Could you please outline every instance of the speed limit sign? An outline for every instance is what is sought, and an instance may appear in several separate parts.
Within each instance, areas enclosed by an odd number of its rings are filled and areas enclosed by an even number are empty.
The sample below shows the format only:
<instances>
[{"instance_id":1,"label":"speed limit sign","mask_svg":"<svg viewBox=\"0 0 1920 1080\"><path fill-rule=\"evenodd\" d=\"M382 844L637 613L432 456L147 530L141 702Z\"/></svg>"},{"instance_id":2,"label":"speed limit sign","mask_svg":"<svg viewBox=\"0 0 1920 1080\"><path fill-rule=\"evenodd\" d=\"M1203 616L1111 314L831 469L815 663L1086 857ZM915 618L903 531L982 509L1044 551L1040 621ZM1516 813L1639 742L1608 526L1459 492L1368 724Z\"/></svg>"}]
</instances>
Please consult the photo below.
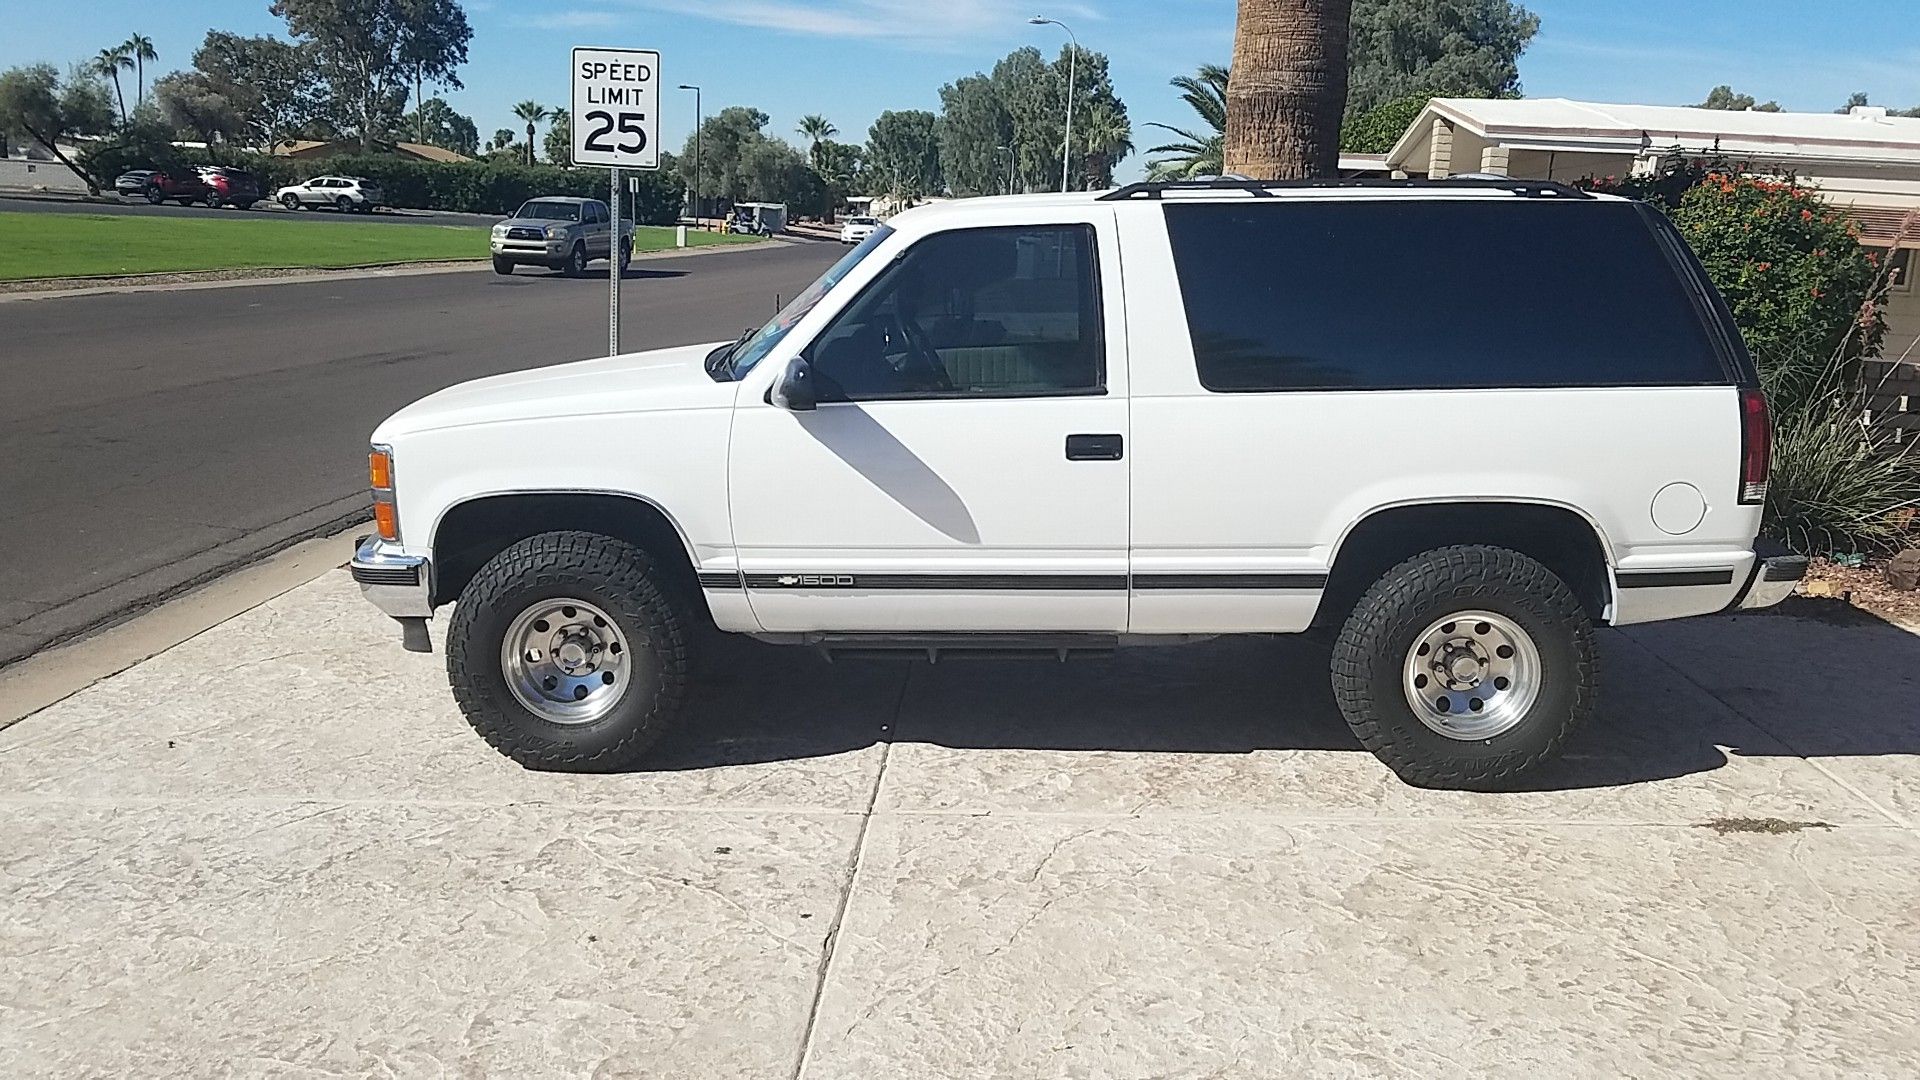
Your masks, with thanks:
<instances>
[{"instance_id":1,"label":"speed limit sign","mask_svg":"<svg viewBox=\"0 0 1920 1080\"><path fill-rule=\"evenodd\" d=\"M572 53L571 160L576 164L631 169L657 169L659 165L659 52L651 50L587 47L574 47Z\"/></svg>"}]
</instances>

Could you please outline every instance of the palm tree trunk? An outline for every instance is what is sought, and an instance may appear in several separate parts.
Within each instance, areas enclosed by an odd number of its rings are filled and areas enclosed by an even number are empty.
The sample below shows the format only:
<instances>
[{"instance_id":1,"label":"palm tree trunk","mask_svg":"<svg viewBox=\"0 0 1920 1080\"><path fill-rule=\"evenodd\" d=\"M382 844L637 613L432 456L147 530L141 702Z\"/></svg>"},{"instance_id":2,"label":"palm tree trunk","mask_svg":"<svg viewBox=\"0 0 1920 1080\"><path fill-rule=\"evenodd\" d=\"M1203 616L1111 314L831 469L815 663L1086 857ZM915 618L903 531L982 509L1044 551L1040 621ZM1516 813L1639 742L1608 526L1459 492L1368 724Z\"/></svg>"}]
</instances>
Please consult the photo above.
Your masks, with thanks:
<instances>
[{"instance_id":1,"label":"palm tree trunk","mask_svg":"<svg viewBox=\"0 0 1920 1080\"><path fill-rule=\"evenodd\" d=\"M536 128L534 123L530 121L527 125L526 164L530 167L534 162L534 158L533 145L535 136Z\"/></svg>"},{"instance_id":2,"label":"palm tree trunk","mask_svg":"<svg viewBox=\"0 0 1920 1080\"><path fill-rule=\"evenodd\" d=\"M112 75L116 98L123 125L127 123L128 116L124 103L124 95L116 71Z\"/></svg>"},{"instance_id":3,"label":"palm tree trunk","mask_svg":"<svg viewBox=\"0 0 1920 1080\"><path fill-rule=\"evenodd\" d=\"M144 61L136 52L136 107L144 103Z\"/></svg>"},{"instance_id":4,"label":"palm tree trunk","mask_svg":"<svg viewBox=\"0 0 1920 1080\"><path fill-rule=\"evenodd\" d=\"M1224 162L1225 171L1260 179L1285 179L1336 175L1338 167L1338 142L1347 92L1347 53L1351 0L1239 0L1233 62L1228 86Z\"/></svg>"}]
</instances>

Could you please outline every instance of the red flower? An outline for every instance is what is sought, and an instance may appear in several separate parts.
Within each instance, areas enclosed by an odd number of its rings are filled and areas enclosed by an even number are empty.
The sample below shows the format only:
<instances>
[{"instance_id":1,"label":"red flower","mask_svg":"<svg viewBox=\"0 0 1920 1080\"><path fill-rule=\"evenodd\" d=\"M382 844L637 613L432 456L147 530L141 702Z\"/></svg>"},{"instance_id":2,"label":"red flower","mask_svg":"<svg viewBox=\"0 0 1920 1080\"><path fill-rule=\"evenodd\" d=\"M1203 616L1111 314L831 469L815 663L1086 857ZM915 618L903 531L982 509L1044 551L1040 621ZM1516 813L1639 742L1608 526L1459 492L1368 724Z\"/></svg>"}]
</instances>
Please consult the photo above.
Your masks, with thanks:
<instances>
[{"instance_id":1,"label":"red flower","mask_svg":"<svg viewBox=\"0 0 1920 1080\"><path fill-rule=\"evenodd\" d=\"M1812 222L1814 215L1810 209L1801 209L1801 219L1806 222Z\"/></svg>"}]
</instances>

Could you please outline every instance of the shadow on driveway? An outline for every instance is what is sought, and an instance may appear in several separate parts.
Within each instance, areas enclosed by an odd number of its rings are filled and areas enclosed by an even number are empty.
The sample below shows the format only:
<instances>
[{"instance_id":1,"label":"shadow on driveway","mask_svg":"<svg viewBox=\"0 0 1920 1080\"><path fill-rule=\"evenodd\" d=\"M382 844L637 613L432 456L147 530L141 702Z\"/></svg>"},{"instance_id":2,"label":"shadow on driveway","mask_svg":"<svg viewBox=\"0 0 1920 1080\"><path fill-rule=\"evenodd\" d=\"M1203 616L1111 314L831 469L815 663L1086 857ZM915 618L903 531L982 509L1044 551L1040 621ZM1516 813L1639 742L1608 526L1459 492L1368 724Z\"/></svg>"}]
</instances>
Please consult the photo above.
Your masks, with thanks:
<instances>
[{"instance_id":1,"label":"shadow on driveway","mask_svg":"<svg viewBox=\"0 0 1920 1080\"><path fill-rule=\"evenodd\" d=\"M1363 751L1334 705L1327 672L1328 645L1305 637L1233 638L1185 647L1122 650L1115 658L1052 662L985 660L822 661L813 651L729 642L728 676L700 688L682 727L654 752L648 770L671 771L815 757L859 750L881 741L920 742L955 748L1217 754L1296 750ZM1601 703L1594 719L1571 740L1563 759L1522 780L1514 790L1574 790L1670 779L1719 769L1731 755L1819 757L1920 754L1920 636L1867 615L1850 625L1773 615L1743 615L1601 631ZM837 708L837 688L859 668L871 674L885 664L903 672L898 717ZM782 701L775 717L759 705L771 697Z\"/></svg>"}]
</instances>

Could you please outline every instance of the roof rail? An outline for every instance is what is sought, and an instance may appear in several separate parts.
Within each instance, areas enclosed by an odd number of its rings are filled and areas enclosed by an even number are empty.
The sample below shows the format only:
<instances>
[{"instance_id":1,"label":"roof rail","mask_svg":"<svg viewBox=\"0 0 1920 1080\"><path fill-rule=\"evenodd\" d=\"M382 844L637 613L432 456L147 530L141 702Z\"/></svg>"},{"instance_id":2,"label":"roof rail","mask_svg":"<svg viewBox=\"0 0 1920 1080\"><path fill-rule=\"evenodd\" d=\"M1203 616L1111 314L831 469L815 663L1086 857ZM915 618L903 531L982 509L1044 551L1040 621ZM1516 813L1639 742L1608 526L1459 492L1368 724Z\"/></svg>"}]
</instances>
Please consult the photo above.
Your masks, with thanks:
<instances>
[{"instance_id":1,"label":"roof rail","mask_svg":"<svg viewBox=\"0 0 1920 1080\"><path fill-rule=\"evenodd\" d=\"M1524 198L1590 198L1589 193L1561 182L1476 176L1436 179L1411 179L1341 178L1262 181L1228 177L1175 181L1151 181L1129 184L1098 196L1099 201L1125 201L1142 198L1159 200L1166 191L1244 191L1256 197L1268 197L1276 191L1312 189L1391 190L1445 190L1478 189L1506 191Z\"/></svg>"}]
</instances>

